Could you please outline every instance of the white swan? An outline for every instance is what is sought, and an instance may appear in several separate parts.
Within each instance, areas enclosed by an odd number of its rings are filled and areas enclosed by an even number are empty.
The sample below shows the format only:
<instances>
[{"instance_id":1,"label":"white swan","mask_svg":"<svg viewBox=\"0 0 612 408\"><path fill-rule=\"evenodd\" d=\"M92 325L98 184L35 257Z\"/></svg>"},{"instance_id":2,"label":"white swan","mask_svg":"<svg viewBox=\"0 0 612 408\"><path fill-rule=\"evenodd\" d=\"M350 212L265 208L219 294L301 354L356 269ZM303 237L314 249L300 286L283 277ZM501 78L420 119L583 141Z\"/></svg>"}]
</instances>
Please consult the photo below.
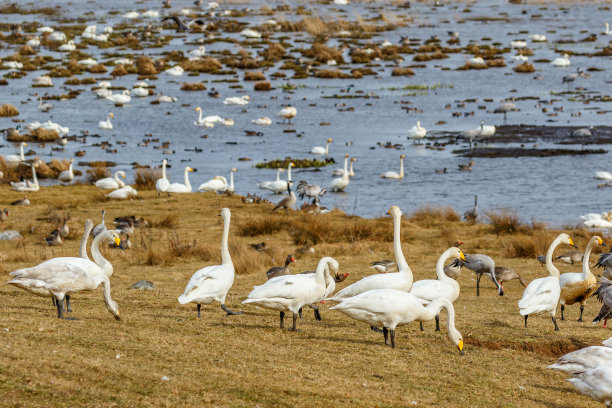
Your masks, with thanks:
<instances>
[{"instance_id":1,"label":"white swan","mask_svg":"<svg viewBox=\"0 0 612 408\"><path fill-rule=\"evenodd\" d=\"M563 243L574 246L573 242L568 234L562 233L551 243L546 255L546 267L550 274L550 276L533 280L525 289L522 298L518 303L521 315L525 317L525 327L527 327L527 320L530 314L545 312L549 313L555 326L555 330L559 330L556 321L555 314L561 291L559 281L560 272L552 263L553 254L556 247Z\"/></svg>"},{"instance_id":2,"label":"white swan","mask_svg":"<svg viewBox=\"0 0 612 408\"><path fill-rule=\"evenodd\" d=\"M130 102L131 101L130 92L129 90L125 90L120 94L113 94L104 98L115 103L116 104L126 104Z\"/></svg>"},{"instance_id":3,"label":"white swan","mask_svg":"<svg viewBox=\"0 0 612 408\"><path fill-rule=\"evenodd\" d=\"M137 88L133 88L131 92L132 94L138 97L145 97L149 96L149 92L148 90L141 87L135 87Z\"/></svg>"},{"instance_id":4,"label":"white swan","mask_svg":"<svg viewBox=\"0 0 612 408\"><path fill-rule=\"evenodd\" d=\"M244 95L240 97L231 97L225 98L225 99L223 103L227 105L248 105L250 100L250 98L248 95Z\"/></svg>"},{"instance_id":5,"label":"white swan","mask_svg":"<svg viewBox=\"0 0 612 408\"><path fill-rule=\"evenodd\" d=\"M409 129L407 135L408 138L414 139L416 140L421 139L425 137L427 132L426 129L420 126L420 121L417 121L416 125Z\"/></svg>"},{"instance_id":6,"label":"white swan","mask_svg":"<svg viewBox=\"0 0 612 408\"><path fill-rule=\"evenodd\" d=\"M283 123L286 119L290 124L292 119L297 115L297 110L294 106L289 105L281 109L278 113L278 115L283 118Z\"/></svg>"},{"instance_id":7,"label":"white swan","mask_svg":"<svg viewBox=\"0 0 612 408\"><path fill-rule=\"evenodd\" d=\"M60 136L63 135L67 134L69 132L69 128L67 127L61 126L60 124L53 122L49 120L41 124L40 127L47 130L53 130L57 132Z\"/></svg>"},{"instance_id":8,"label":"white swan","mask_svg":"<svg viewBox=\"0 0 612 408\"><path fill-rule=\"evenodd\" d=\"M200 58L205 56L206 54L206 49L204 45L200 46L196 49L189 51L188 54L189 55L193 58Z\"/></svg>"},{"instance_id":9,"label":"white swan","mask_svg":"<svg viewBox=\"0 0 612 408\"><path fill-rule=\"evenodd\" d=\"M22 192L30 191L31 192L39 191L40 185L39 187L35 166L35 162L31 163L32 177L32 183L28 180L21 182L10 182L14 190Z\"/></svg>"},{"instance_id":10,"label":"white swan","mask_svg":"<svg viewBox=\"0 0 612 408\"><path fill-rule=\"evenodd\" d=\"M345 190L349 183L349 173L347 169L347 164L346 160L344 164L343 175L340 177L332 180L329 187L330 190L336 192L341 192Z\"/></svg>"},{"instance_id":11,"label":"white swan","mask_svg":"<svg viewBox=\"0 0 612 408\"><path fill-rule=\"evenodd\" d=\"M316 146L311 149L311 154L321 155L328 156L329 154L329 146L333 141L332 137L331 139L330 137L327 141L325 148L320 146Z\"/></svg>"},{"instance_id":12,"label":"white swan","mask_svg":"<svg viewBox=\"0 0 612 408\"><path fill-rule=\"evenodd\" d=\"M594 178L600 180L612 180L612 173L605 171L598 171L597 173L596 171Z\"/></svg>"},{"instance_id":13,"label":"white swan","mask_svg":"<svg viewBox=\"0 0 612 408\"><path fill-rule=\"evenodd\" d=\"M394 228L394 246L395 260L398 267L398 272L394 273L378 274L365 277L335 294L330 300L338 301L355 296L368 291L376 289L395 289L409 292L413 286L413 274L404 257L401 246L401 239L400 234L402 213L399 207L393 205L388 212L393 218Z\"/></svg>"},{"instance_id":14,"label":"white swan","mask_svg":"<svg viewBox=\"0 0 612 408\"><path fill-rule=\"evenodd\" d=\"M178 183L172 183L168 186L167 193L189 193L192 191L192 187L189 181L188 173L194 171L191 167L186 167L184 171L184 184Z\"/></svg>"},{"instance_id":15,"label":"white swan","mask_svg":"<svg viewBox=\"0 0 612 408\"><path fill-rule=\"evenodd\" d=\"M106 120L104 121L99 121L98 123L98 127L102 129L113 129L113 126L110 120L111 118L115 118L114 117L113 113L109 113L109 114Z\"/></svg>"},{"instance_id":16,"label":"white swan","mask_svg":"<svg viewBox=\"0 0 612 408\"><path fill-rule=\"evenodd\" d=\"M59 180L64 183L69 183L73 180L74 176L73 167L73 161L74 161L71 157L68 170L61 172L58 177Z\"/></svg>"},{"instance_id":17,"label":"white swan","mask_svg":"<svg viewBox=\"0 0 612 408\"><path fill-rule=\"evenodd\" d=\"M139 13L135 11L130 11L132 12L128 12L123 15L123 18L130 19L134 19L139 17Z\"/></svg>"},{"instance_id":18,"label":"white swan","mask_svg":"<svg viewBox=\"0 0 612 408\"><path fill-rule=\"evenodd\" d=\"M526 41L522 40L516 40L510 42L510 46L513 48L525 48L527 45Z\"/></svg>"},{"instance_id":19,"label":"white swan","mask_svg":"<svg viewBox=\"0 0 612 408\"><path fill-rule=\"evenodd\" d=\"M479 136L484 138L489 137L494 135L496 131L496 127L492 125L485 125L485 121L481 119L479 131Z\"/></svg>"},{"instance_id":20,"label":"white swan","mask_svg":"<svg viewBox=\"0 0 612 408\"><path fill-rule=\"evenodd\" d=\"M600 214L594 213L590 213L580 216L581 219L583 219L583 224L589 227L596 228L607 228L612 227L612 211L608 212L604 212Z\"/></svg>"},{"instance_id":21,"label":"white swan","mask_svg":"<svg viewBox=\"0 0 612 408\"><path fill-rule=\"evenodd\" d=\"M55 300L58 313L58 318L67 319L63 317L63 300L72 294L83 291L89 291L97 289L102 283L104 300L107 308L112 315L118 320L120 320L117 303L112 300L110 292L110 282L108 277L103 274L89 274L81 268L70 263L64 264L58 263L42 267L40 265L36 267L23 269L13 272L14 276L8 283L39 296L51 297Z\"/></svg>"},{"instance_id":22,"label":"white swan","mask_svg":"<svg viewBox=\"0 0 612 408\"><path fill-rule=\"evenodd\" d=\"M344 163L344 167L342 168L335 169L332 171L332 175L336 176L340 176L344 175L345 169L347 169L347 166L349 158L349 154L347 152L345 155ZM350 173L349 171L349 175L350 177ZM352 167L352 162L351 165Z\"/></svg>"},{"instance_id":23,"label":"white swan","mask_svg":"<svg viewBox=\"0 0 612 408\"><path fill-rule=\"evenodd\" d=\"M129 197L136 196L137 192L133 187L129 186L125 186L118 189L117 189L106 195L108 198L119 199L128 199Z\"/></svg>"},{"instance_id":24,"label":"white swan","mask_svg":"<svg viewBox=\"0 0 612 408\"><path fill-rule=\"evenodd\" d=\"M280 182L280 173L285 171L284 170L283 168L278 168L276 174L276 180L272 181L265 181L258 183L258 188L264 189L268 189L269 185L276 182Z\"/></svg>"},{"instance_id":25,"label":"white swan","mask_svg":"<svg viewBox=\"0 0 612 408\"><path fill-rule=\"evenodd\" d=\"M116 189L124 187L125 183L119 179L120 175L123 179L127 178L125 172L121 171L116 171L113 177L108 177L98 180L94 184L95 186L102 189Z\"/></svg>"},{"instance_id":26,"label":"white swan","mask_svg":"<svg viewBox=\"0 0 612 408\"><path fill-rule=\"evenodd\" d=\"M200 309L202 304L209 304L215 301L219 302L223 310L229 315L241 314L243 312L234 312L225 307L225 299L233 284L234 278L234 268L228 248L228 241L231 213L228 208L223 208L221 214L224 224L221 246L221 253L222 261L221 265L208 266L195 272L186 287L184 292L178 299L180 304L197 303L198 318L201 317Z\"/></svg>"},{"instance_id":27,"label":"white swan","mask_svg":"<svg viewBox=\"0 0 612 408\"><path fill-rule=\"evenodd\" d=\"M483 58L481 57L473 57L468 60L468 64L469 66L478 67L486 66L486 64Z\"/></svg>"},{"instance_id":28,"label":"white swan","mask_svg":"<svg viewBox=\"0 0 612 408\"><path fill-rule=\"evenodd\" d=\"M180 76L184 74L184 69L179 65L177 65L164 71L167 74L171 76Z\"/></svg>"},{"instance_id":29,"label":"white swan","mask_svg":"<svg viewBox=\"0 0 612 408\"><path fill-rule=\"evenodd\" d=\"M570 65L569 55L564 53L562 57L555 58L551 63L553 66L560 67L566 67Z\"/></svg>"},{"instance_id":30,"label":"white swan","mask_svg":"<svg viewBox=\"0 0 612 408\"><path fill-rule=\"evenodd\" d=\"M582 273L565 273L561 275L559 280L561 289L560 299L561 307L561 320L564 320L564 313L565 305L571 305L575 303L580 303L580 316L578 321L582 321L584 306L587 300L597 289L597 278L591 273L589 265L589 260L593 245L606 246L601 237L597 236L593 236L589 241L585 250L582 265Z\"/></svg>"},{"instance_id":31,"label":"white swan","mask_svg":"<svg viewBox=\"0 0 612 408\"><path fill-rule=\"evenodd\" d=\"M534 34L529 37L532 42L545 42L547 41L547 37L545 35L539 34Z\"/></svg>"},{"instance_id":32,"label":"white swan","mask_svg":"<svg viewBox=\"0 0 612 408\"><path fill-rule=\"evenodd\" d=\"M149 18L159 17L160 13L156 10L151 10L153 9L149 10L148 10L142 13L142 17Z\"/></svg>"},{"instance_id":33,"label":"white swan","mask_svg":"<svg viewBox=\"0 0 612 408\"><path fill-rule=\"evenodd\" d=\"M261 38L261 33L255 30L246 28L239 33L243 36L247 38Z\"/></svg>"},{"instance_id":34,"label":"white swan","mask_svg":"<svg viewBox=\"0 0 612 408\"><path fill-rule=\"evenodd\" d=\"M607 408L612 407L612 366L608 365L604 365L598 367L576 372L573 373L573 378L568 379L580 392L596 400L605 404Z\"/></svg>"},{"instance_id":35,"label":"white swan","mask_svg":"<svg viewBox=\"0 0 612 408\"><path fill-rule=\"evenodd\" d=\"M16 61L7 61L3 63L3 66L10 69L22 69L23 67L23 63Z\"/></svg>"},{"instance_id":36,"label":"white swan","mask_svg":"<svg viewBox=\"0 0 612 408\"><path fill-rule=\"evenodd\" d=\"M167 159L163 159L162 164L162 177L156 181L156 189L159 197L160 193L163 192L167 192L168 189L170 185L170 181L167 177L166 172Z\"/></svg>"},{"instance_id":37,"label":"white swan","mask_svg":"<svg viewBox=\"0 0 612 408\"><path fill-rule=\"evenodd\" d=\"M597 367L604 365L612 366L612 347L602 346L589 346L566 354L560 357L555 364L550 365L547 367L553 369L570 374L574 372Z\"/></svg>"},{"instance_id":38,"label":"white swan","mask_svg":"<svg viewBox=\"0 0 612 408\"><path fill-rule=\"evenodd\" d=\"M266 189L272 191L276 194L281 194L287 190L287 182L292 180L291 172L291 168L296 165L292 162L289 162L287 170L287 180L277 180L261 187L261 188Z\"/></svg>"},{"instance_id":39,"label":"white swan","mask_svg":"<svg viewBox=\"0 0 612 408\"><path fill-rule=\"evenodd\" d=\"M18 164L18 163L26 160L24 154L24 150L23 148L28 145L27 144L26 142L21 142L20 145L20 154L18 155L10 154L12 155L6 155L4 159L9 164Z\"/></svg>"},{"instance_id":40,"label":"white swan","mask_svg":"<svg viewBox=\"0 0 612 408\"><path fill-rule=\"evenodd\" d=\"M272 120L268 117L260 117L260 118L253 120L252 121L253 124L264 126L269 126L272 124Z\"/></svg>"},{"instance_id":41,"label":"white swan","mask_svg":"<svg viewBox=\"0 0 612 408\"><path fill-rule=\"evenodd\" d=\"M202 184L198 187L198 191L203 192L208 192L212 191L217 192L222 192L226 191L233 192L234 190L234 180L233 175L237 170L236 168L232 168L230 172L230 183L228 184L226 179L221 176L217 176L210 180Z\"/></svg>"},{"instance_id":42,"label":"white swan","mask_svg":"<svg viewBox=\"0 0 612 408\"><path fill-rule=\"evenodd\" d=\"M603 34L606 35L612 35L612 31L610 31L609 26L609 25L606 21L604 24L604 30Z\"/></svg>"},{"instance_id":43,"label":"white swan","mask_svg":"<svg viewBox=\"0 0 612 408\"><path fill-rule=\"evenodd\" d=\"M224 119L217 115L212 115L202 118L202 110L200 106L195 109L199 113L198 120L193 125L212 128L216 123L225 124L229 124L228 119ZM233 120L229 119L231 121L231 125L233 125Z\"/></svg>"},{"instance_id":44,"label":"white swan","mask_svg":"<svg viewBox=\"0 0 612 408\"><path fill-rule=\"evenodd\" d=\"M67 38L66 37L65 33L64 33L60 31L55 31L51 33L49 37L48 37L50 41L63 42L65 42Z\"/></svg>"},{"instance_id":45,"label":"white swan","mask_svg":"<svg viewBox=\"0 0 612 408\"><path fill-rule=\"evenodd\" d=\"M324 257L319 262L314 275L314 280L310 274L287 275L279 276L271 279L262 285L254 287L243 304L254 304L269 309L280 311L280 328L284 329L284 318L285 312L291 312L293 315L293 327L289 330L296 331L296 322L299 311L302 307L315 303L324 296L326 289L326 279L332 279L329 275L329 270L337 272L339 267L338 263L335 259L328 257ZM327 264L329 269L324 268Z\"/></svg>"},{"instance_id":46,"label":"white swan","mask_svg":"<svg viewBox=\"0 0 612 408\"><path fill-rule=\"evenodd\" d=\"M463 342L461 334L456 329L454 323L455 312L452 304L444 298L435 299L425 307L420 299L404 291L393 289L379 289L369 291L344 300L339 304L329 309L339 311L354 319L368 323L372 327L382 327L386 345L395 348L395 330L397 326L405 325L414 321L424 322L434 319L439 313L442 308L447 310L448 336L463 355ZM390 342L387 338L390 333Z\"/></svg>"},{"instance_id":47,"label":"white swan","mask_svg":"<svg viewBox=\"0 0 612 408\"><path fill-rule=\"evenodd\" d=\"M58 47L58 50L64 52L70 52L75 51L77 47L76 46L75 42L73 40L69 40L67 44L63 44Z\"/></svg>"},{"instance_id":48,"label":"white swan","mask_svg":"<svg viewBox=\"0 0 612 408\"><path fill-rule=\"evenodd\" d=\"M349 177L354 177L355 175L353 165L354 162L358 159L354 157L352 158L351 158L349 162L350 164L348 172ZM343 176L345 171L344 168L333 169L332 174L334 176ZM345 157L348 157L348 154L346 154Z\"/></svg>"},{"instance_id":49,"label":"white swan","mask_svg":"<svg viewBox=\"0 0 612 408\"><path fill-rule=\"evenodd\" d=\"M403 161L406 156L402 153L400 156L400 172L398 173L391 171L386 172L380 175L381 178L396 179L403 179L404 177L404 168Z\"/></svg>"}]
</instances>

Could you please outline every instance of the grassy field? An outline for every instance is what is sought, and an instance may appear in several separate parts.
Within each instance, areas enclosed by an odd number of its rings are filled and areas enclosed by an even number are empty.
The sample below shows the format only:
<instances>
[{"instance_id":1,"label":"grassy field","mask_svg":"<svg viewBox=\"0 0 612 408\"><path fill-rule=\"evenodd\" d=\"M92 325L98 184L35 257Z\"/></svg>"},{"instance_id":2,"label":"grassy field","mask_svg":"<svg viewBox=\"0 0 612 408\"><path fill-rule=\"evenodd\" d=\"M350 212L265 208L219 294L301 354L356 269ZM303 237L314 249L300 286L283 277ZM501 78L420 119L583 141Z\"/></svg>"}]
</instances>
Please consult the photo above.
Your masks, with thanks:
<instances>
[{"instance_id":1,"label":"grassy field","mask_svg":"<svg viewBox=\"0 0 612 408\"><path fill-rule=\"evenodd\" d=\"M73 296L74 321L58 320L50 299L37 297L8 285L0 285L0 392L3 406L331 406L550 407L596 407L601 405L577 393L563 374L546 369L559 355L612 337L612 331L589 323L600 308L595 299L590 299L585 310L585 323L577 323L578 306L566 308L567 321L559 321L561 332L554 332L549 316L532 317L526 330L516 304L523 290L517 280L505 283L506 295L499 298L490 279L482 279L481 296L476 298L475 275L464 269L459 279L462 292L455 304L456 326L465 340L465 357L448 341L444 315L441 334L434 332L434 322L425 324L424 332L415 324L398 328L396 350L384 346L382 335L322 304L323 322L316 322L308 309L295 333L278 329L278 312L240 304L254 285L264 283L267 267L281 264L288 252L297 256L293 271L314 269L319 258L330 255L340 262L340 271L351 273L341 288L373 272L367 263L382 258L393 258L391 218L367 220L335 212L317 217L300 213L272 214L269 204L245 204L236 196L201 194L156 198L154 192L141 192L137 200L126 202L107 201L99 190L89 186L51 187L30 195L31 207L12 207L7 204L23 196L1 186L0 208L8 207L12 214L3 229L17 229L24 237L23 241L0 241L0 273L7 282L9 272L58 256L77 256L82 225L88 217L99 224L101 209L106 209L109 228L115 216L130 215L143 216L153 226L135 231L132 250L102 250L114 266L112 297L118 302L122 321L115 321L104 306L101 290ZM455 240L463 240L465 253L489 253L499 265L513 267L528 281L547 274L532 255L543 252L557 233L536 224L520 225L508 215L495 214L496 224L462 224L451 209L403 209L402 237L404 253L417 279L434 278L436 258ZM180 306L177 299L195 270L220 262L221 218L217 216L223 206L231 208L230 249L238 273L227 299L228 308L246 311L243 315L226 317L217 304L203 307L203 317L198 321L195 304ZM43 237L55 227L52 217L70 215L71 238L61 247L45 247ZM566 230L582 250L591 236L587 230ZM155 291L129 290L130 284L144 278L158 285ZM314 243L315 252L299 255L296 249ZM248 244L267 243L268 252L256 252ZM580 266L560 265L561 272L580 270Z\"/></svg>"}]
</instances>

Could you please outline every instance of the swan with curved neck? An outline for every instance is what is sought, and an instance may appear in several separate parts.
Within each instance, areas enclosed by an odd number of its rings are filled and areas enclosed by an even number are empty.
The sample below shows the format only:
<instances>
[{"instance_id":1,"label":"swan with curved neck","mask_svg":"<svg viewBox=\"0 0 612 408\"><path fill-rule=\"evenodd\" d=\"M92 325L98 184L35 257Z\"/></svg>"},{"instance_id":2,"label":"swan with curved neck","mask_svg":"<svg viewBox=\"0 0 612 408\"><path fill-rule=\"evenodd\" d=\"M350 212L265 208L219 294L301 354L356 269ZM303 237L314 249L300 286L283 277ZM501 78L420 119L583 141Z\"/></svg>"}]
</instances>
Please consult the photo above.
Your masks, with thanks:
<instances>
[{"instance_id":1,"label":"swan with curved neck","mask_svg":"<svg viewBox=\"0 0 612 408\"><path fill-rule=\"evenodd\" d=\"M18 155L9 155L5 156L5 161L8 163L13 163L13 164L25 161L24 150L24 146L28 146L26 142L21 142L20 145L20 154Z\"/></svg>"},{"instance_id":2,"label":"swan with curved neck","mask_svg":"<svg viewBox=\"0 0 612 408\"><path fill-rule=\"evenodd\" d=\"M424 322L436 318L443 307L447 312L447 320L448 336L463 355L463 342L461 334L455 329L455 313L451 302L444 298L436 298L426 306L422 305L422 300L409 293L393 289L381 289L379 290L372 290L344 300L330 309L339 311L354 319L367 323L372 327L382 327L384 337L386 345L395 348L395 330L397 326L405 325L415 321Z\"/></svg>"},{"instance_id":3,"label":"swan with curved neck","mask_svg":"<svg viewBox=\"0 0 612 408\"><path fill-rule=\"evenodd\" d=\"M525 327L527 327L527 321L530 314L548 312L551 316L556 330L560 330L557 325L555 316L561 290L559 282L560 272L554 265L552 261L555 249L562 243L568 245L575 246L568 234L561 233L551 244L547 252L545 265L551 276L535 279L525 288L522 298L518 303L520 314L525 318Z\"/></svg>"},{"instance_id":4,"label":"swan with curved neck","mask_svg":"<svg viewBox=\"0 0 612 408\"><path fill-rule=\"evenodd\" d=\"M400 156L400 172L398 173L391 171L381 174L381 178L398 179L403 179L404 177L404 166L403 162L405 157L407 157L403 154L401 155Z\"/></svg>"},{"instance_id":5,"label":"swan with curved neck","mask_svg":"<svg viewBox=\"0 0 612 408\"><path fill-rule=\"evenodd\" d=\"M195 171L190 167L186 167L184 171L184 184L178 183L173 183L168 186L167 193L189 193L192 191L192 187L189 181L189 175L188 177L189 172Z\"/></svg>"},{"instance_id":6,"label":"swan with curved neck","mask_svg":"<svg viewBox=\"0 0 612 408\"><path fill-rule=\"evenodd\" d=\"M399 207L394 206L389 209L388 213L393 217L394 231L394 248L396 263L398 267L398 272L383 274L378 274L365 277L335 294L330 300L339 301L343 299L352 297L370 290L379 289L395 289L410 292L413 287L413 274L404 257L401 245L401 239L400 234L402 213Z\"/></svg>"},{"instance_id":7,"label":"swan with curved neck","mask_svg":"<svg viewBox=\"0 0 612 408\"><path fill-rule=\"evenodd\" d=\"M119 316L117 303L112 300L110 290L110 281L106 275L98 273L90 273L73 262L59 262L52 263L45 262L34 267L17 270L10 274L14 277L8 283L39 296L52 297L55 301L59 319L74 320L63 316L64 308L63 300L72 294L78 292L95 290L101 283L103 287L103 293L105 305L109 311L117 320L121 320Z\"/></svg>"},{"instance_id":8,"label":"swan with curved neck","mask_svg":"<svg viewBox=\"0 0 612 408\"><path fill-rule=\"evenodd\" d=\"M347 167L347 161L345 160L343 172L342 176L333 180L332 181L329 188L333 191L338 192L342 192L348 186L349 182L349 175Z\"/></svg>"},{"instance_id":9,"label":"swan with curved neck","mask_svg":"<svg viewBox=\"0 0 612 408\"><path fill-rule=\"evenodd\" d=\"M265 189L270 189L270 186L274 184L274 183L278 183L279 184L283 182L280 179L280 173L286 171L282 168L278 168L276 174L276 180L270 181L264 181L260 183L258 183L258 188Z\"/></svg>"},{"instance_id":10,"label":"swan with curved neck","mask_svg":"<svg viewBox=\"0 0 612 408\"><path fill-rule=\"evenodd\" d=\"M38 191L40 187L38 183L37 176L35 168L35 164L34 161L31 165L32 177L32 181L27 180L19 182L11 182L11 185L15 191Z\"/></svg>"},{"instance_id":11,"label":"swan with curved neck","mask_svg":"<svg viewBox=\"0 0 612 408\"><path fill-rule=\"evenodd\" d=\"M286 275L273 278L262 285L254 287L243 304L255 304L270 309L280 311L280 328L284 329L284 318L285 312L291 312L293 315L293 325L291 330L296 331L296 323L299 311L304 306L309 305L317 302L324 297L327 286L326 284L331 278L329 270L338 271L339 266L337 261L329 257L324 257L319 262L314 275L314 280L310 274Z\"/></svg>"},{"instance_id":12,"label":"swan with curved neck","mask_svg":"<svg viewBox=\"0 0 612 408\"><path fill-rule=\"evenodd\" d=\"M87 252L87 246L88 238L94 225L93 226L93 222L91 219L87 219L85 225L83 234L82 239L80 243L79 250L79 257L89 260L89 258Z\"/></svg>"},{"instance_id":13,"label":"swan with curved neck","mask_svg":"<svg viewBox=\"0 0 612 408\"><path fill-rule=\"evenodd\" d=\"M236 315L244 312L233 312L225 306L225 299L233 284L234 278L234 268L228 247L228 242L231 212L228 208L223 208L221 213L224 223L221 245L221 255L222 261L220 265L209 266L196 271L188 283L183 294L178 299L180 304L197 303L198 318L201 318L201 304L209 304L215 301L219 302L223 310L229 315Z\"/></svg>"},{"instance_id":14,"label":"swan with curved neck","mask_svg":"<svg viewBox=\"0 0 612 408\"><path fill-rule=\"evenodd\" d=\"M565 305L571 305L575 303L580 303L580 316L578 321L582 322L583 311L587 300L597 289L597 280L590 270L589 261L591 252L594 245L606 246L601 237L597 236L593 236L589 241L584 254L582 264L582 273L565 273L560 276L559 280L561 291L560 297L561 309L561 320L564 320L564 313Z\"/></svg>"},{"instance_id":15,"label":"swan with curved neck","mask_svg":"<svg viewBox=\"0 0 612 408\"><path fill-rule=\"evenodd\" d=\"M69 183L73 180L74 176L73 167L73 161L74 161L71 157L69 167L67 171L64 171L59 174L58 179L64 183Z\"/></svg>"},{"instance_id":16,"label":"swan with curved neck","mask_svg":"<svg viewBox=\"0 0 612 408\"><path fill-rule=\"evenodd\" d=\"M327 140L325 148L324 148L320 146L316 146L311 149L311 154L322 155L328 156L329 154L329 144L333 142L332 138L327 139ZM345 164L345 171L346 169L346 162Z\"/></svg>"},{"instance_id":17,"label":"swan with curved neck","mask_svg":"<svg viewBox=\"0 0 612 408\"><path fill-rule=\"evenodd\" d=\"M102 189L116 189L125 187L125 183L119 179L120 175L124 180L126 176L125 171L116 171L113 177L108 177L98 180L94 184L95 186Z\"/></svg>"},{"instance_id":18,"label":"swan with curved neck","mask_svg":"<svg viewBox=\"0 0 612 408\"><path fill-rule=\"evenodd\" d=\"M237 170L236 168L232 168L230 172L230 183L228 184L226 179L222 176L217 176L210 180L202 184L198 187L198 191L203 192L211 191L218 192L222 192L226 191L233 192L234 190L234 179L233 175Z\"/></svg>"}]
</instances>

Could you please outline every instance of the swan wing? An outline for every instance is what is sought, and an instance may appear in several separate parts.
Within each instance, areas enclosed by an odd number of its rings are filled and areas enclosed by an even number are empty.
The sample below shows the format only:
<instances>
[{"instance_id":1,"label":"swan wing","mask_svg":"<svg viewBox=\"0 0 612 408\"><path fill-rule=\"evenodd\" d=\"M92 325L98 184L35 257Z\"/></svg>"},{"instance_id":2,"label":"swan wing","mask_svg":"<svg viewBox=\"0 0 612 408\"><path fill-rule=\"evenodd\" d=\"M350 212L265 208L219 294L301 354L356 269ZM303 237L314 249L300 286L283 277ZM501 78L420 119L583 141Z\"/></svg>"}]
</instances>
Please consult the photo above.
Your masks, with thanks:
<instances>
[{"instance_id":1,"label":"swan wing","mask_svg":"<svg viewBox=\"0 0 612 408\"><path fill-rule=\"evenodd\" d=\"M559 282L555 279L551 277L537 279L529 284L526 289L521 300L518 303L521 315L525 315L545 311L551 309L555 309L560 295L560 289ZM535 283L535 288L530 289L529 286Z\"/></svg>"},{"instance_id":2,"label":"swan wing","mask_svg":"<svg viewBox=\"0 0 612 408\"><path fill-rule=\"evenodd\" d=\"M421 280L414 283L410 291L411 295L423 300L423 303L428 303L437 298L444 298L450 301L451 303L455 301L459 294L459 291L450 284L446 282L438 280Z\"/></svg>"},{"instance_id":3,"label":"swan wing","mask_svg":"<svg viewBox=\"0 0 612 408\"><path fill-rule=\"evenodd\" d=\"M179 298L179 302L182 304L188 303L194 299L204 294L214 294L220 292L225 288L227 283L225 277L230 276L227 265L215 265L206 267L195 272L187 285L183 294Z\"/></svg>"},{"instance_id":4,"label":"swan wing","mask_svg":"<svg viewBox=\"0 0 612 408\"><path fill-rule=\"evenodd\" d=\"M367 276L356 282L346 287L329 299L338 301L358 295L365 292L380 289L393 289L402 291L406 291L410 289L410 282L399 272L397 273L379 274Z\"/></svg>"}]
</instances>

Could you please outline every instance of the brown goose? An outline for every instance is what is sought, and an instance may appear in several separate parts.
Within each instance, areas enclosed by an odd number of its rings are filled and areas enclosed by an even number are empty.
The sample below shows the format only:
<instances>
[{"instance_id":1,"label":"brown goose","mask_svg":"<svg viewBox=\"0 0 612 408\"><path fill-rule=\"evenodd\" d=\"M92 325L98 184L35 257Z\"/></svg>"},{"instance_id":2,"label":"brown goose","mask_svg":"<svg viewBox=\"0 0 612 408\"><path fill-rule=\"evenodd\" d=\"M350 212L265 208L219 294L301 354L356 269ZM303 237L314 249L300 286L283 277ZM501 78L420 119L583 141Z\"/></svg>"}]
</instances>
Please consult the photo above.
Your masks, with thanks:
<instances>
[{"instance_id":1,"label":"brown goose","mask_svg":"<svg viewBox=\"0 0 612 408\"><path fill-rule=\"evenodd\" d=\"M566 252L560 255L555 258L557 260L561 260L567 263L572 264L579 263L581 262L583 258L583 254L580 250L576 249L574 249Z\"/></svg>"},{"instance_id":2,"label":"brown goose","mask_svg":"<svg viewBox=\"0 0 612 408\"><path fill-rule=\"evenodd\" d=\"M285 262L285 266L283 267L279 266L270 268L266 273L268 279L270 279L278 276L289 275L290 273L289 265L296 262L294 257L292 256L294 255L289 254L286 259Z\"/></svg>"},{"instance_id":3,"label":"brown goose","mask_svg":"<svg viewBox=\"0 0 612 408\"><path fill-rule=\"evenodd\" d=\"M512 269L507 267L501 266L495 266L495 274L498 282L503 290L503 282L510 281L508 280L518 279L522 286L526 287L527 285L523 278L516 272Z\"/></svg>"},{"instance_id":4,"label":"brown goose","mask_svg":"<svg viewBox=\"0 0 612 408\"><path fill-rule=\"evenodd\" d=\"M28 196L24 195L24 198L20 200L16 200L16 201L10 203L10 205L20 205L29 206L30 204L30 200L26 197Z\"/></svg>"},{"instance_id":5,"label":"brown goose","mask_svg":"<svg viewBox=\"0 0 612 408\"><path fill-rule=\"evenodd\" d=\"M5 208L6 209L0 210L0 225L2 225L3 226L5 221L8 219L9 214L9 210Z\"/></svg>"},{"instance_id":6,"label":"brown goose","mask_svg":"<svg viewBox=\"0 0 612 408\"><path fill-rule=\"evenodd\" d=\"M290 189L293 183L290 179L287 183L287 191L289 195L281 200L273 209L272 211L283 208L285 209L285 212L288 212L288 209L292 209L297 200L297 198L293 191Z\"/></svg>"},{"instance_id":7,"label":"brown goose","mask_svg":"<svg viewBox=\"0 0 612 408\"><path fill-rule=\"evenodd\" d=\"M62 245L63 241L60 235L60 228L56 228L51 234L50 236L44 238L47 245L50 246L55 246Z\"/></svg>"}]
</instances>

